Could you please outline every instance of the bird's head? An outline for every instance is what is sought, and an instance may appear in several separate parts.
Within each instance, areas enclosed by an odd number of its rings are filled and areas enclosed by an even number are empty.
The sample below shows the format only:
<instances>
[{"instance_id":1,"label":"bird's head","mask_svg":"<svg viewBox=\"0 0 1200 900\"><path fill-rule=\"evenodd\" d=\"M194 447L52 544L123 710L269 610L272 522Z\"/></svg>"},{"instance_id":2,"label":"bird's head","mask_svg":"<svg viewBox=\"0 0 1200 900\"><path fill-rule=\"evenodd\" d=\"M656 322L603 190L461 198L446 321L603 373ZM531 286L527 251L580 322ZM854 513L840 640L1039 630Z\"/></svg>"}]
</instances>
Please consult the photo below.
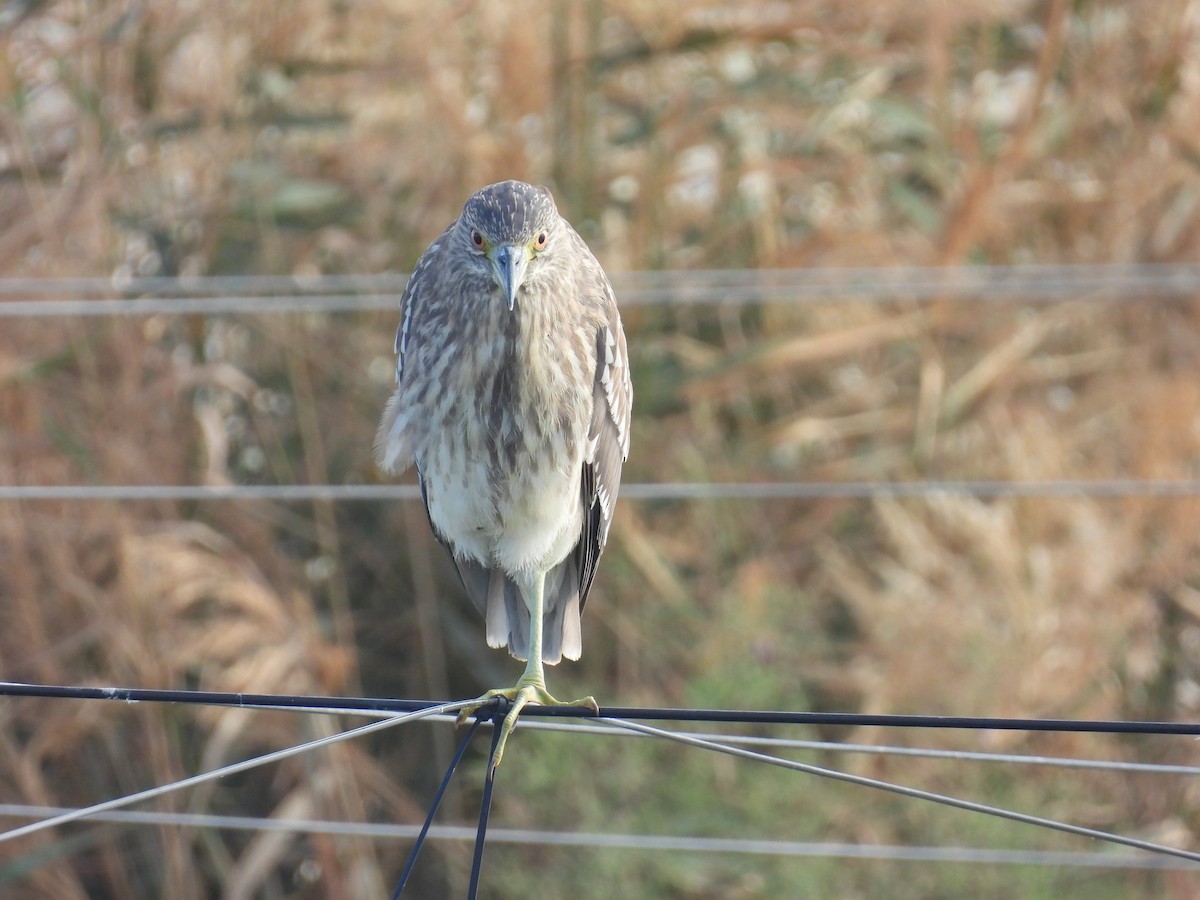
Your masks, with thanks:
<instances>
[{"instance_id":1,"label":"bird's head","mask_svg":"<svg viewBox=\"0 0 1200 900\"><path fill-rule=\"evenodd\" d=\"M504 295L510 311L514 309L518 292L542 259L551 258L562 234L562 221L549 190L517 181L506 181L485 187L470 197L464 207L455 239L465 242L472 258L480 269L489 273Z\"/></svg>"}]
</instances>

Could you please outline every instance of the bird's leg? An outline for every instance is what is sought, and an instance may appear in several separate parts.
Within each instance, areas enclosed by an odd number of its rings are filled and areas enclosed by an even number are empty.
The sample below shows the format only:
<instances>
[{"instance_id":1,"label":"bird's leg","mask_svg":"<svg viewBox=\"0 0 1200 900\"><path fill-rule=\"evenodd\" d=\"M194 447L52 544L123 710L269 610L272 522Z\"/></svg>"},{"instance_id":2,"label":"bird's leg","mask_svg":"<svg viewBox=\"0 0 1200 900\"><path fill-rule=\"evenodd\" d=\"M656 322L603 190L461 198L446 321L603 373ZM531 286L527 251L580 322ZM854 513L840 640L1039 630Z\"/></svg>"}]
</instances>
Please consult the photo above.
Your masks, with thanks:
<instances>
[{"instance_id":1,"label":"bird's leg","mask_svg":"<svg viewBox=\"0 0 1200 900\"><path fill-rule=\"evenodd\" d=\"M504 697L513 703L501 726L501 733L490 764L493 771L501 760L507 739L515 726L521 710L530 703L547 706L576 707L588 707L598 714L599 708L594 698L590 696L571 701L559 701L550 694L546 688L542 655L542 644L545 572L538 572L531 580L531 590L521 592L526 597L530 615L529 654L525 670L515 686L510 688L490 690L459 712L458 719L460 724L480 707L497 697Z\"/></svg>"}]
</instances>

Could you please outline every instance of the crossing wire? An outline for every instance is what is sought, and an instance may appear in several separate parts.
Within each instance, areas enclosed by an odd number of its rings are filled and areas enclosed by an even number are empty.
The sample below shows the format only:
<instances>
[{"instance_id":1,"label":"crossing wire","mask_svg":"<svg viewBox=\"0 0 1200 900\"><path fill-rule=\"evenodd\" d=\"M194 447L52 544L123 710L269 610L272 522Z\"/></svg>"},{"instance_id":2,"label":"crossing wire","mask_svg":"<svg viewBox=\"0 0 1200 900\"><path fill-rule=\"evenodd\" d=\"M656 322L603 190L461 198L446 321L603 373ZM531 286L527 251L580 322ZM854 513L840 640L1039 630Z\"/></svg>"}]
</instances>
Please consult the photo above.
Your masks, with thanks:
<instances>
[{"instance_id":1,"label":"crossing wire","mask_svg":"<svg viewBox=\"0 0 1200 900\"><path fill-rule=\"evenodd\" d=\"M611 708L600 709L600 721L612 726L745 759L956 808L1200 863L1200 853L971 801L744 749L730 744L656 728L632 721L632 717L695 721L803 723L905 724L910 727L974 728L1173 734L1200 734L1200 724L1013 719L710 710ZM411 700L377 700L369 698L317 698L304 696L39 685L0 682L0 694L62 698L205 703L211 705L298 708L361 709L367 706L407 711L372 723L141 792L60 814L1 833L0 842L115 809L379 729L462 708L470 702L439 703ZM495 771L488 765L476 839L469 899L474 897L478 887ZM591 710L533 706L527 713L556 716L592 716ZM496 711L485 707L478 715L493 718L493 746L499 733L495 717L503 713L498 699Z\"/></svg>"},{"instance_id":2,"label":"crossing wire","mask_svg":"<svg viewBox=\"0 0 1200 900\"><path fill-rule=\"evenodd\" d=\"M392 716L336 734L316 739L163 785L158 786L68 812L0 833L1 843L64 824L180 790L326 746L425 717L458 709L468 704L464 701L433 706L405 714Z\"/></svg>"},{"instance_id":3,"label":"crossing wire","mask_svg":"<svg viewBox=\"0 0 1200 900\"><path fill-rule=\"evenodd\" d=\"M1157 843L965 800L946 795L756 752L715 742L687 736L635 722L606 718L608 722L640 732L702 749L707 749L747 760L765 763L821 777L896 794L913 799L919 799L951 807L1080 836L1091 838L1200 863L1200 853Z\"/></svg>"},{"instance_id":4,"label":"crossing wire","mask_svg":"<svg viewBox=\"0 0 1200 900\"><path fill-rule=\"evenodd\" d=\"M213 692L44 685L0 682L0 695L48 697L67 699L109 699L127 703L146 702L175 702L293 711L298 713L381 716L424 709L434 701ZM1193 766L996 753L805 740L752 735L677 732L692 737L739 745L863 754L906 756L953 760L1192 776L1200 775L1200 766ZM1062 730L1038 727L1043 724L1054 726L1067 722L1097 725L1093 730L1138 728L1138 733L1159 733L1166 723L1117 721L1080 723L1076 720L1006 719L958 719L958 727L988 730L1000 720L1013 726L1007 730ZM625 735L627 730L570 719L543 707L530 707L522 722L522 729L545 729L590 734ZM858 714L824 713L803 713L809 719L802 724L846 724L846 714L862 719ZM687 711L674 709L641 709L626 718L660 715L674 718ZM907 727L912 716L889 716L883 727ZM697 717L704 717L736 711L690 710ZM454 717L439 714L426 717L427 721L452 721ZM1200 731L1200 724L1184 725L1184 735ZM796 713L775 713L792 718ZM870 724L881 726L877 716ZM554 718L541 722L538 716ZM613 712L607 706L601 712Z\"/></svg>"},{"instance_id":5,"label":"crossing wire","mask_svg":"<svg viewBox=\"0 0 1200 900\"><path fill-rule=\"evenodd\" d=\"M673 708L667 707L600 707L597 714L587 707L563 707L532 705L522 711L522 718L587 718L724 723L755 725L815 725L852 727L875 726L880 727L1086 733L1176 735L1200 736L1200 723L1037 718L943 716L867 713ZM86 700L109 700L121 702L161 702L278 709L299 708L329 711L360 711L438 714L455 705L444 701L362 697L339 697L69 685L48 685L0 681L0 695Z\"/></svg>"}]
</instances>

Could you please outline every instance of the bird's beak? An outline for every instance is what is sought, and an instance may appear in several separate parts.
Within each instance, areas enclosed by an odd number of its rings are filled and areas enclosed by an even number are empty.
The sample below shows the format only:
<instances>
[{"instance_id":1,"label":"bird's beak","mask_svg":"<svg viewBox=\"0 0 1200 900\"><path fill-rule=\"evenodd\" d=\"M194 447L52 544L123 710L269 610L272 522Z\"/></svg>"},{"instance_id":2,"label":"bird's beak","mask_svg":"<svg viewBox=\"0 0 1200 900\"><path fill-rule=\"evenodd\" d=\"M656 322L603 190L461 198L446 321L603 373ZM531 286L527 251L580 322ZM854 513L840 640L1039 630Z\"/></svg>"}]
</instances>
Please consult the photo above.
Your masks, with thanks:
<instances>
[{"instance_id":1,"label":"bird's beak","mask_svg":"<svg viewBox=\"0 0 1200 900\"><path fill-rule=\"evenodd\" d=\"M491 256L494 273L497 282L504 292L510 313L514 308L517 293L522 284L530 255L527 247L505 244L495 247Z\"/></svg>"}]
</instances>

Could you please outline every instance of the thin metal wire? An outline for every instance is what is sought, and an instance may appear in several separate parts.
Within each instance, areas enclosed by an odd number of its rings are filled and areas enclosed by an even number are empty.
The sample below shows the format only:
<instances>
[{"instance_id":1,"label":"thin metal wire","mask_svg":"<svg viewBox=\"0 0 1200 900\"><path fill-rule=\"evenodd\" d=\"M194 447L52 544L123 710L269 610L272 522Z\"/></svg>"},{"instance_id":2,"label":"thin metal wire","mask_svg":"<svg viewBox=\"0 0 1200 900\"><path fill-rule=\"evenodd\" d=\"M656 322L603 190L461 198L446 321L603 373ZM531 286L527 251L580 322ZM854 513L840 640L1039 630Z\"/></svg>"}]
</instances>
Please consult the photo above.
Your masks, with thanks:
<instances>
[{"instance_id":1,"label":"thin metal wire","mask_svg":"<svg viewBox=\"0 0 1200 900\"><path fill-rule=\"evenodd\" d=\"M1009 300L1027 304L1088 294L1098 300L1188 297L1200 293L1200 266L1189 264L1118 264L1110 265L1064 265L852 268L774 270L722 270L613 273L614 288L623 305L666 303L674 304L816 302L832 300ZM73 299L39 301L44 311L28 312L29 301L0 301L0 316L131 315L183 313L274 312L297 309L336 311L396 306L395 297L407 281L405 275L387 274L380 276L324 276L309 278L234 276L176 279L0 279L0 296L49 297L68 295ZM237 292L238 296L204 297ZM88 302L106 305L87 308Z\"/></svg>"},{"instance_id":2,"label":"thin metal wire","mask_svg":"<svg viewBox=\"0 0 1200 900\"><path fill-rule=\"evenodd\" d=\"M0 682L0 694L81 699L112 699L124 702L181 702L253 709L276 710L325 715L389 716L395 712L425 709L431 701L354 698L324 698L301 696L232 694L185 691L143 691L130 689L52 686ZM1147 763L899 746L806 740L801 739L688 731L676 731L680 735L744 746L759 746L775 748L953 760L1151 774L1200 776L1200 766ZM639 736L621 728L594 724L588 719L538 720L532 706L522 721L522 729L616 736ZM444 723L457 721L452 715L431 715L424 721ZM1200 733L1200 725L1187 726L1185 734ZM1114 726L1135 724L1152 727L1158 723L1112 723ZM893 727L903 727L903 723L893 723Z\"/></svg>"},{"instance_id":3,"label":"thin metal wire","mask_svg":"<svg viewBox=\"0 0 1200 900\"><path fill-rule=\"evenodd\" d=\"M433 707L379 720L347 731L306 742L245 760L177 781L109 800L0 833L0 843L8 841L60 825L86 818L97 813L116 809L243 771L336 743L437 714L449 712L467 706L468 700Z\"/></svg>"},{"instance_id":4,"label":"thin metal wire","mask_svg":"<svg viewBox=\"0 0 1200 900\"><path fill-rule=\"evenodd\" d=\"M958 846L947 847L795 841L676 835L518 829L489 826L488 841L521 846L552 846L588 849L609 849L806 857L831 857L863 860L1087 867L1123 869L1194 869L1193 863L1159 855L1062 851L1010 850ZM92 815L91 820L128 825L147 825L249 831L268 831L352 836L386 840L409 840L418 836L421 827L414 825L310 819L272 819L199 813L178 813L120 810ZM71 811L62 807L0 803L0 816L19 818L43 818ZM478 826L431 826L428 839L463 842L475 839Z\"/></svg>"},{"instance_id":5,"label":"thin metal wire","mask_svg":"<svg viewBox=\"0 0 1200 900\"><path fill-rule=\"evenodd\" d=\"M653 501L718 500L745 501L894 498L916 498L942 495L987 498L1074 498L1119 499L1134 497L1186 498L1200 496L1200 479L1069 479L1020 482L934 479L891 482L874 481L848 482L673 482L624 484L621 489L622 500ZM419 500L419 487L409 484L289 484L285 485L0 485L0 501L59 502L208 501L259 501L294 502L318 500L344 502Z\"/></svg>"},{"instance_id":6,"label":"thin metal wire","mask_svg":"<svg viewBox=\"0 0 1200 900\"><path fill-rule=\"evenodd\" d=\"M241 295L214 297L153 297L133 299L52 299L0 301L0 318L52 318L118 316L272 314L299 312L337 313L399 308L400 294L296 294L277 296L257 296Z\"/></svg>"},{"instance_id":7,"label":"thin metal wire","mask_svg":"<svg viewBox=\"0 0 1200 900\"><path fill-rule=\"evenodd\" d=\"M1195 766L1002 753L875 744L849 743L709 732L677 731L673 733L740 746L756 746L786 749L975 762L1161 775L1200 776L1200 766ZM621 728L590 724L583 720L531 720L521 722L521 730L542 730L563 733L642 738L648 737ZM388 714L368 709L352 709L315 706L259 706L244 702L239 708L275 710L323 715L340 715L379 716ZM422 720L431 723L457 722L457 716L435 715Z\"/></svg>"},{"instance_id":8,"label":"thin metal wire","mask_svg":"<svg viewBox=\"0 0 1200 900\"><path fill-rule=\"evenodd\" d=\"M643 707L601 707L595 715L590 708L530 705L522 711L522 720L539 717L594 720L615 719L733 723L759 725L823 725L916 728L1124 734L1200 735L1200 723L1137 721L874 714L838 712L805 712L782 710L737 710ZM167 702L238 707L325 709L333 711L422 712L429 716L460 708L474 701L442 702L438 701L358 697L339 697L108 687L45 685L14 682L0 682L0 695L128 702Z\"/></svg>"},{"instance_id":9,"label":"thin metal wire","mask_svg":"<svg viewBox=\"0 0 1200 900\"><path fill-rule=\"evenodd\" d=\"M932 495L955 495L988 498L1090 497L1115 499L1139 496L1189 497L1200 494L1200 479L1051 479L1028 482L932 479L894 482L871 481L849 482L693 483L657 483L622 486L621 499L657 500L710 499L740 500L894 498L921 497Z\"/></svg>"},{"instance_id":10,"label":"thin metal wire","mask_svg":"<svg viewBox=\"0 0 1200 900\"><path fill-rule=\"evenodd\" d=\"M755 746L786 750L798 750L948 760L952 761L1035 766L1055 768L1194 777L1200 775L1200 766L1132 762L1035 755L994 753L989 752L820 741L752 735L744 735L672 730L675 734L738 746ZM545 730L561 732L615 736L649 737L618 728L591 724L583 721L533 721L521 722L522 730ZM448 721L450 717L433 717L429 721Z\"/></svg>"},{"instance_id":11,"label":"thin metal wire","mask_svg":"<svg viewBox=\"0 0 1200 900\"><path fill-rule=\"evenodd\" d=\"M743 735L687 730L673 733L740 746L757 746L785 750L813 751L948 760L954 761L1037 766L1041 767L1194 777L1200 775L1200 766L1148 763L992 752L809 740L758 735ZM535 720L521 722L522 730L543 730L564 733L625 737L650 737L615 727L591 724L583 720ZM336 710L317 707L288 707L288 711L318 714L377 715L369 710ZM430 723L456 721L454 716L432 716L425 720Z\"/></svg>"},{"instance_id":12,"label":"thin metal wire","mask_svg":"<svg viewBox=\"0 0 1200 900\"><path fill-rule=\"evenodd\" d=\"M607 722L626 728L691 746L835 780L884 791L913 799L919 799L952 807L1071 834L1123 845L1150 852L1164 854L1200 863L1200 853L1037 816L1031 815L867 777L821 767L747 750L721 743L683 736L677 733L634 722L605 717Z\"/></svg>"},{"instance_id":13,"label":"thin metal wire","mask_svg":"<svg viewBox=\"0 0 1200 900\"><path fill-rule=\"evenodd\" d=\"M109 277L99 276L34 278L16 277L0 278L0 296L38 296L71 295L110 297L114 295L143 295L151 293L170 296L192 296L206 294L239 292L249 294L295 294L361 291L402 291L408 279L407 274L391 273L373 274L327 274L312 276L236 275L126 277L118 275Z\"/></svg>"}]
</instances>

